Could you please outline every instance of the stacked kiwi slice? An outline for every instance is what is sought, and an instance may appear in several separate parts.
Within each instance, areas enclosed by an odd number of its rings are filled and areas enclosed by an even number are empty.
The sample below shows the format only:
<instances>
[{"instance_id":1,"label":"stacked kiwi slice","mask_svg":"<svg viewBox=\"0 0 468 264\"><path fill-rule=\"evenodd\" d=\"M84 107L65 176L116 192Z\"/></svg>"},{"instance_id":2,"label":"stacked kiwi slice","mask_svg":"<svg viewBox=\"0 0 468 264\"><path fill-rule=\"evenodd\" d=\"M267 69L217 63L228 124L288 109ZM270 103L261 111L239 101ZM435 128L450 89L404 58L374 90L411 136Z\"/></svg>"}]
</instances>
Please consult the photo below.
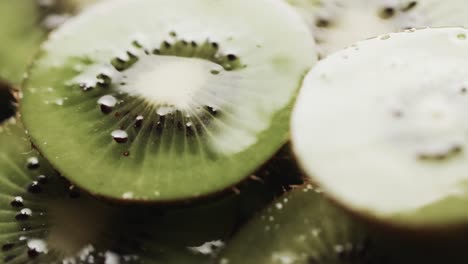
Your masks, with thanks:
<instances>
[{"instance_id":1,"label":"stacked kiwi slice","mask_svg":"<svg viewBox=\"0 0 468 264\"><path fill-rule=\"evenodd\" d=\"M287 0L303 17L312 32L319 48L318 52L321 58L348 46L355 42L391 32L397 32L413 28L451 26L464 26L468 24L466 7L466 2L462 0L449 0L445 1L433 0Z\"/></svg>"},{"instance_id":2,"label":"stacked kiwi slice","mask_svg":"<svg viewBox=\"0 0 468 264\"><path fill-rule=\"evenodd\" d=\"M146 201L177 201L215 194L238 184L276 152L288 139L288 121L291 107L304 75L315 62L314 42L302 20L286 4L279 1L221 1L189 0L181 10L179 1L128 0L105 1L73 19L51 34L31 68L28 79L24 84L22 111L23 119L32 141L54 166L75 184L96 195L119 199ZM244 16L248 21L240 24L239 15Z\"/></svg>"},{"instance_id":3,"label":"stacked kiwi slice","mask_svg":"<svg viewBox=\"0 0 468 264\"><path fill-rule=\"evenodd\" d=\"M0 23L12 25L0 29L0 127L0 263L13 264L90 263L115 264L329 264L442 263L450 256L453 263L467 263L468 257L464 250L468 225L466 175L468 70L468 29L456 27L467 24L463 0L346 0L0 0Z\"/></svg>"}]
</instances>

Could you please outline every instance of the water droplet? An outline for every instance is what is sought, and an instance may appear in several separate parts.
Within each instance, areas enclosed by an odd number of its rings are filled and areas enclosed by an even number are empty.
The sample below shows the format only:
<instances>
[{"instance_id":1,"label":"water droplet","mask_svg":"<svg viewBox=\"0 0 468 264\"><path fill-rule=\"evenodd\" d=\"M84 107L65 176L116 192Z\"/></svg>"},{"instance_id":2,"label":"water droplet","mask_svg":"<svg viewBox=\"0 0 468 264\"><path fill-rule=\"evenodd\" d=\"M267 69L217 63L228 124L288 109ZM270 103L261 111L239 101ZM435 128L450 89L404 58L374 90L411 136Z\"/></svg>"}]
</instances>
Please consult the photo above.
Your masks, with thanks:
<instances>
[{"instance_id":1,"label":"water droplet","mask_svg":"<svg viewBox=\"0 0 468 264\"><path fill-rule=\"evenodd\" d=\"M10 203L12 207L14 207L19 208L24 206L24 199L20 196L16 196L18 197L15 197L13 201Z\"/></svg>"},{"instance_id":2,"label":"water droplet","mask_svg":"<svg viewBox=\"0 0 468 264\"><path fill-rule=\"evenodd\" d=\"M165 116L169 114L173 113L174 109L173 107L164 106L157 108L157 114L160 116Z\"/></svg>"},{"instance_id":3,"label":"water droplet","mask_svg":"<svg viewBox=\"0 0 468 264\"><path fill-rule=\"evenodd\" d=\"M127 192L123 194L122 197L124 199L132 199L134 195L132 192Z\"/></svg>"},{"instance_id":4,"label":"water droplet","mask_svg":"<svg viewBox=\"0 0 468 264\"><path fill-rule=\"evenodd\" d=\"M106 114L110 113L116 105L117 104L117 100L114 96L110 95L106 95L99 98L98 103L100 106L102 112Z\"/></svg>"},{"instance_id":5,"label":"water droplet","mask_svg":"<svg viewBox=\"0 0 468 264\"><path fill-rule=\"evenodd\" d=\"M130 151L125 151L123 154L123 156L128 157L130 156Z\"/></svg>"},{"instance_id":6,"label":"water droplet","mask_svg":"<svg viewBox=\"0 0 468 264\"><path fill-rule=\"evenodd\" d=\"M42 192L42 188L39 183L38 181L33 181L28 187L28 189L27 187L28 192L35 194L41 193Z\"/></svg>"},{"instance_id":7,"label":"water droplet","mask_svg":"<svg viewBox=\"0 0 468 264\"><path fill-rule=\"evenodd\" d=\"M68 189L69 189L69 197L73 199L79 198L80 197L80 193L78 189L74 185L70 185Z\"/></svg>"},{"instance_id":8,"label":"water droplet","mask_svg":"<svg viewBox=\"0 0 468 264\"><path fill-rule=\"evenodd\" d=\"M141 128L143 124L144 118L144 116L140 115L138 115L135 119L135 125L133 125L137 128Z\"/></svg>"},{"instance_id":9,"label":"water droplet","mask_svg":"<svg viewBox=\"0 0 468 264\"><path fill-rule=\"evenodd\" d=\"M27 168L31 170L39 168L40 164L39 163L39 159L36 157L31 157L27 159Z\"/></svg>"},{"instance_id":10,"label":"water droplet","mask_svg":"<svg viewBox=\"0 0 468 264\"><path fill-rule=\"evenodd\" d=\"M114 130L111 134L111 135L116 142L119 143L126 143L128 140L128 133L126 131L122 130Z\"/></svg>"},{"instance_id":11,"label":"water droplet","mask_svg":"<svg viewBox=\"0 0 468 264\"><path fill-rule=\"evenodd\" d=\"M229 259L225 258L223 258L221 259L219 264L229 264Z\"/></svg>"},{"instance_id":12,"label":"water droplet","mask_svg":"<svg viewBox=\"0 0 468 264\"><path fill-rule=\"evenodd\" d=\"M276 205L275 205L278 210L280 210L284 207L283 206L281 203L276 203Z\"/></svg>"},{"instance_id":13,"label":"water droplet","mask_svg":"<svg viewBox=\"0 0 468 264\"><path fill-rule=\"evenodd\" d=\"M50 181L48 181L48 177L44 175L39 175L37 179L37 181L41 184L46 184Z\"/></svg>"},{"instance_id":14,"label":"water droplet","mask_svg":"<svg viewBox=\"0 0 468 264\"><path fill-rule=\"evenodd\" d=\"M381 36L380 39L381 40L386 40L390 39L390 35L383 35L385 36Z\"/></svg>"},{"instance_id":15,"label":"water droplet","mask_svg":"<svg viewBox=\"0 0 468 264\"><path fill-rule=\"evenodd\" d=\"M45 241L41 239L30 239L29 241L28 239L27 245L30 250L34 250L37 253L47 253L48 251L47 245Z\"/></svg>"},{"instance_id":16,"label":"water droplet","mask_svg":"<svg viewBox=\"0 0 468 264\"><path fill-rule=\"evenodd\" d=\"M56 99L54 103L59 106L62 106L64 102L64 99Z\"/></svg>"},{"instance_id":17,"label":"water droplet","mask_svg":"<svg viewBox=\"0 0 468 264\"><path fill-rule=\"evenodd\" d=\"M28 208L25 208L21 210L15 217L16 220L19 221L24 221L28 219L32 216L32 210Z\"/></svg>"}]
</instances>

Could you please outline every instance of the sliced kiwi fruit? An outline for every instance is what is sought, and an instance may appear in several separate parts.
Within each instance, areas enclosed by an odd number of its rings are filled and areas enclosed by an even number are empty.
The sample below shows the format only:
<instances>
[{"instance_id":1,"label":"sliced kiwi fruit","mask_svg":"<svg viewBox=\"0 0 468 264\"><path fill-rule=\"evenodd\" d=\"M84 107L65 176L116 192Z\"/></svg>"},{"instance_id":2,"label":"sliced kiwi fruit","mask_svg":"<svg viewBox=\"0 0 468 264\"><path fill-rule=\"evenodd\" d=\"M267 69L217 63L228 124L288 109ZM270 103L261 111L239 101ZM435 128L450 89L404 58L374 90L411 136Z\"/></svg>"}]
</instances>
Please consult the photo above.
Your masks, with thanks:
<instances>
[{"instance_id":1,"label":"sliced kiwi fruit","mask_svg":"<svg viewBox=\"0 0 468 264\"><path fill-rule=\"evenodd\" d=\"M118 263L159 263L163 264L196 263L209 263L215 248L223 245L222 241L231 231L234 226L235 217L232 209L235 204L233 199L219 199L218 201L184 208L160 208L148 206L119 205L99 200L72 185L62 177L33 149L24 133L24 128L13 118L0 127L0 253L1 263Z\"/></svg>"},{"instance_id":2,"label":"sliced kiwi fruit","mask_svg":"<svg viewBox=\"0 0 468 264\"><path fill-rule=\"evenodd\" d=\"M331 197L350 210L377 223L412 230L442 231L468 225L468 213L465 209L468 203L468 164L466 160L468 145L466 136L468 124L466 116L468 103L467 91L468 79L468 62L463 58L468 51L468 30L461 28L439 28L437 29L411 30L403 33L390 34L358 43L334 54L319 63L306 78L294 109L291 126L293 147L304 170Z\"/></svg>"},{"instance_id":3,"label":"sliced kiwi fruit","mask_svg":"<svg viewBox=\"0 0 468 264\"><path fill-rule=\"evenodd\" d=\"M332 53L348 46L355 42L391 32L397 32L412 28L453 26L464 26L468 25L466 6L466 0L449 0L445 1L433 0L322 0L286 0L295 7L309 25L314 34L322 58Z\"/></svg>"},{"instance_id":4,"label":"sliced kiwi fruit","mask_svg":"<svg viewBox=\"0 0 468 264\"><path fill-rule=\"evenodd\" d=\"M20 84L27 67L32 60L41 43L46 37L48 32L56 27L72 15L77 13L85 7L99 0L0 0L0 39L0 77L10 82L16 86Z\"/></svg>"},{"instance_id":5,"label":"sliced kiwi fruit","mask_svg":"<svg viewBox=\"0 0 468 264\"><path fill-rule=\"evenodd\" d=\"M199 197L220 192L240 182L272 156L288 139L288 123L291 106L304 75L316 60L313 39L301 18L285 2L261 0L218 1L194 0L180 1L150 0L118 0L100 3L70 20L52 34L32 67L25 85L22 113L24 121L33 142L55 167L74 183L94 194L112 198L144 201L175 201Z\"/></svg>"},{"instance_id":6,"label":"sliced kiwi fruit","mask_svg":"<svg viewBox=\"0 0 468 264\"><path fill-rule=\"evenodd\" d=\"M353 263L360 264L369 263L367 233L360 224L351 219L342 211L323 198L319 190L309 185L300 187L279 198L270 206L261 212L250 222L239 231L221 253L217 264L284 264Z\"/></svg>"}]
</instances>

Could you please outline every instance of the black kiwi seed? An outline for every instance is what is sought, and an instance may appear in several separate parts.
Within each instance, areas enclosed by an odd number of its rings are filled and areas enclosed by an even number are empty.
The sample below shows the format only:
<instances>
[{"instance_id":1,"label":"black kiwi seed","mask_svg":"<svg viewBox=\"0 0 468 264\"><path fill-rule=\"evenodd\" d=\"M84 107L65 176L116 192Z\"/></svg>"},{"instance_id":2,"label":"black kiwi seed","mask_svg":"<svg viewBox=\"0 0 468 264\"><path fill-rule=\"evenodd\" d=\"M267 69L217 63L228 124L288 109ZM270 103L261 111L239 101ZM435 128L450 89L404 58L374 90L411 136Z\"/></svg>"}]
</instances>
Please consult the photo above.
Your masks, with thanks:
<instances>
[{"instance_id":1,"label":"black kiwi seed","mask_svg":"<svg viewBox=\"0 0 468 264\"><path fill-rule=\"evenodd\" d=\"M325 28L330 26L330 21L326 19L322 18L320 18L316 21L315 25L320 28Z\"/></svg>"},{"instance_id":2,"label":"black kiwi seed","mask_svg":"<svg viewBox=\"0 0 468 264\"><path fill-rule=\"evenodd\" d=\"M111 84L112 81L110 77L104 74L99 74L97 77L98 81L97 83L99 86L100 87L104 88L108 88Z\"/></svg>"},{"instance_id":3,"label":"black kiwi seed","mask_svg":"<svg viewBox=\"0 0 468 264\"><path fill-rule=\"evenodd\" d=\"M18 196L16 197L12 200L10 204L12 207L19 208L24 207L24 202L22 197Z\"/></svg>"},{"instance_id":4,"label":"black kiwi seed","mask_svg":"<svg viewBox=\"0 0 468 264\"><path fill-rule=\"evenodd\" d=\"M383 9L382 9L379 14L379 16L383 19L389 19L395 15L395 9L391 7L387 7Z\"/></svg>"},{"instance_id":5,"label":"black kiwi seed","mask_svg":"<svg viewBox=\"0 0 468 264\"><path fill-rule=\"evenodd\" d=\"M39 175L37 179L37 181L41 184L46 184L48 183L48 179L47 176L43 175Z\"/></svg>"},{"instance_id":6,"label":"black kiwi seed","mask_svg":"<svg viewBox=\"0 0 468 264\"><path fill-rule=\"evenodd\" d=\"M42 188L39 183L38 181L33 181L27 188L28 192L35 194L41 193L42 192Z\"/></svg>"},{"instance_id":7,"label":"black kiwi seed","mask_svg":"<svg viewBox=\"0 0 468 264\"><path fill-rule=\"evenodd\" d=\"M138 115L135 119L135 123L134 126L136 128L141 128L143 124L144 118L142 115Z\"/></svg>"},{"instance_id":8,"label":"black kiwi seed","mask_svg":"<svg viewBox=\"0 0 468 264\"><path fill-rule=\"evenodd\" d=\"M70 185L68 189L69 189L69 197L73 199L79 198L80 197L80 193L74 185Z\"/></svg>"},{"instance_id":9,"label":"black kiwi seed","mask_svg":"<svg viewBox=\"0 0 468 264\"><path fill-rule=\"evenodd\" d=\"M237 60L237 56L232 54L228 54L227 57L229 61L233 61Z\"/></svg>"},{"instance_id":10,"label":"black kiwi seed","mask_svg":"<svg viewBox=\"0 0 468 264\"><path fill-rule=\"evenodd\" d=\"M2 251L5 252L10 250L14 248L15 244L11 243L7 244L4 244L2 247Z\"/></svg>"},{"instance_id":11,"label":"black kiwi seed","mask_svg":"<svg viewBox=\"0 0 468 264\"><path fill-rule=\"evenodd\" d=\"M169 42L165 41L163 43L164 47L168 49L171 48L171 44Z\"/></svg>"},{"instance_id":12,"label":"black kiwi seed","mask_svg":"<svg viewBox=\"0 0 468 264\"><path fill-rule=\"evenodd\" d=\"M400 10L404 12L405 12L409 11L415 7L417 6L417 1L413 1L411 2L405 7Z\"/></svg>"},{"instance_id":13,"label":"black kiwi seed","mask_svg":"<svg viewBox=\"0 0 468 264\"><path fill-rule=\"evenodd\" d=\"M15 219L18 221L24 221L28 220L31 215L30 209L22 209L17 215L16 213Z\"/></svg>"},{"instance_id":14,"label":"black kiwi seed","mask_svg":"<svg viewBox=\"0 0 468 264\"><path fill-rule=\"evenodd\" d=\"M27 168L31 170L34 170L39 168L40 167L39 160L37 157L32 157L27 160Z\"/></svg>"}]
</instances>

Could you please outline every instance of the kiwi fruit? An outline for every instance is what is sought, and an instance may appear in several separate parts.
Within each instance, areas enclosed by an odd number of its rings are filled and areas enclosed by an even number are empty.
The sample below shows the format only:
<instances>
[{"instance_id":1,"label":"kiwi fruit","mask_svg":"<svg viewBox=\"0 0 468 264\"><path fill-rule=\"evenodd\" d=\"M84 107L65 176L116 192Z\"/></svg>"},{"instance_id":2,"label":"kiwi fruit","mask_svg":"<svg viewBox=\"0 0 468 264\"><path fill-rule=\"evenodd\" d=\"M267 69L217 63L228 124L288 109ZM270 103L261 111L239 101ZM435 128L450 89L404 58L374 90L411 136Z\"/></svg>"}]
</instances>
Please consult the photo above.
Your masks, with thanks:
<instances>
[{"instance_id":1,"label":"kiwi fruit","mask_svg":"<svg viewBox=\"0 0 468 264\"><path fill-rule=\"evenodd\" d=\"M24 88L24 96L21 107L23 119L32 141L53 166L75 184L95 195L132 201L172 202L201 197L221 192L242 181L273 155L288 139L290 110L304 75L316 60L313 38L300 17L283 1L260 0L256 1L202 0L170 1L160 0L115 0L97 4L71 19L58 29L42 47L40 54L32 66Z\"/></svg>"},{"instance_id":2,"label":"kiwi fruit","mask_svg":"<svg viewBox=\"0 0 468 264\"><path fill-rule=\"evenodd\" d=\"M467 15L465 11L466 1L462 0L449 0L445 1L433 0L287 0L305 19L314 35L317 43L320 57L323 58L332 53L353 44L355 42L391 32L397 32L413 28L453 26L464 26L468 25Z\"/></svg>"},{"instance_id":3,"label":"kiwi fruit","mask_svg":"<svg viewBox=\"0 0 468 264\"><path fill-rule=\"evenodd\" d=\"M55 28L72 15L95 2L99 0L0 0L0 40L0 77L16 86L20 85L27 67L29 65L43 40L46 38L48 32Z\"/></svg>"},{"instance_id":4,"label":"kiwi fruit","mask_svg":"<svg viewBox=\"0 0 468 264\"><path fill-rule=\"evenodd\" d=\"M306 77L293 112L291 128L293 148L303 169L330 197L349 210L373 222L398 229L435 232L444 232L465 227L468 223L468 213L465 209L468 200L466 151L468 147L466 138L468 105L467 88L468 65L464 57L468 50L468 30L463 28L432 28L385 35L358 43L334 54L321 61ZM385 54L384 58L378 54Z\"/></svg>"},{"instance_id":5,"label":"kiwi fruit","mask_svg":"<svg viewBox=\"0 0 468 264\"><path fill-rule=\"evenodd\" d=\"M354 221L340 209L334 206L323 197L319 190L309 185L294 188L290 193L278 198L271 206L259 212L257 216L248 223L228 242L228 246L220 254L217 264L292 264L345 263L349 264L380 263L385 262L371 262L367 234L361 224Z\"/></svg>"},{"instance_id":6,"label":"kiwi fruit","mask_svg":"<svg viewBox=\"0 0 468 264\"><path fill-rule=\"evenodd\" d=\"M24 133L24 129L17 119L11 119L0 126L0 145L2 146L0 154L0 263L49 263L159 263L163 264L196 263L208 263L218 247L223 246L223 239L232 232L235 219L234 200L230 198L188 207L164 208L118 204L111 203L97 199L72 185L62 177L33 149Z\"/></svg>"}]
</instances>

